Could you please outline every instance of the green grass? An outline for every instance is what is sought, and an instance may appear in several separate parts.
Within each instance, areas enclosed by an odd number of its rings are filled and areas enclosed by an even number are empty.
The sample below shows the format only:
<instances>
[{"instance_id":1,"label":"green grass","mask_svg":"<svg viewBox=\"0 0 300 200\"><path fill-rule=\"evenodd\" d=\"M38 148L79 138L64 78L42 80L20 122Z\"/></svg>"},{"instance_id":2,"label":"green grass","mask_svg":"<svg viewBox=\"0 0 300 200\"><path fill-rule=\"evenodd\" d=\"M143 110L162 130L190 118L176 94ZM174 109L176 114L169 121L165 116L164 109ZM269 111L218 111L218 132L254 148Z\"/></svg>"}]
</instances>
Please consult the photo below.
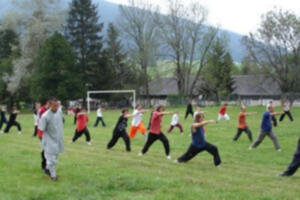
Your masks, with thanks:
<instances>
[{"instance_id":1,"label":"green grass","mask_svg":"<svg viewBox=\"0 0 300 200\"><path fill-rule=\"evenodd\" d=\"M215 168L211 156L205 152L201 153L188 163L182 164L176 164L165 158L163 146L160 142L156 142L144 157L137 156L144 144L144 138L139 134L131 141L132 153L125 152L125 144L121 139L111 151L106 150L106 145L111 137L113 127L119 115L119 111L103 111L104 118L108 125L106 128L92 128L96 114L91 112L89 128L92 138L92 146L87 146L84 136L73 144L68 144L74 132L73 118L67 115L64 133L66 151L59 156L58 170L59 182L53 182L43 174L40 168L40 143L38 139L32 137L33 125L32 114L19 115L18 119L23 125L23 135L18 135L14 127L8 135L0 135L0 199L7 200L30 200L57 200L80 199L84 200L101 199L173 199L265 199L300 199L299 185L300 181L300 172L296 173L292 178L282 178L275 176L284 170L290 161L295 150L299 132L298 119L300 119L300 108L293 108L292 112L297 122L290 123L287 118L275 130L282 148L282 152L277 152L270 139L266 138L256 150L248 151L250 143L245 133L241 136L238 142L234 143L232 139L236 131L238 107L231 107L227 110L232 120L228 124L224 121L218 124L207 126L207 140L218 147L223 162L220 168ZM181 122L184 126L185 134L180 136L178 129L174 129L173 133L167 135L171 148L171 153L173 160L185 152L190 142L190 130L191 118L185 121L181 115ZM255 140L258 134L261 117L265 107L249 107L248 112L256 111L259 115L248 117L247 121ZM216 106L202 109L208 111L205 119L216 119L218 110ZM172 116L165 116L163 120L163 131L167 130ZM170 108L166 110L179 110L182 116L185 110L182 106L178 108ZM145 114L144 119L146 125L148 121L149 114Z\"/></svg>"}]
</instances>

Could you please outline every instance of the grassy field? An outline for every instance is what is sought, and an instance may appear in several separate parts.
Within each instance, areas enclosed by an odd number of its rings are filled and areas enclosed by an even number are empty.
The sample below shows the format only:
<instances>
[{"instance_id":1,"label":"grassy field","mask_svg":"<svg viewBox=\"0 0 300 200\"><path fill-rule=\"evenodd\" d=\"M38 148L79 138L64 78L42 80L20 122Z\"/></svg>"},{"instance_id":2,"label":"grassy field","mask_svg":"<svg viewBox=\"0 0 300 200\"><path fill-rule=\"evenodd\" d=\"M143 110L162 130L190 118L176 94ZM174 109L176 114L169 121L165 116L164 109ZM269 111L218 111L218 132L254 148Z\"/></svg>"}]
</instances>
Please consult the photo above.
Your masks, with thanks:
<instances>
[{"instance_id":1,"label":"grassy field","mask_svg":"<svg viewBox=\"0 0 300 200\"><path fill-rule=\"evenodd\" d=\"M220 168L215 168L211 156L205 152L200 154L188 163L178 164L166 159L161 142L156 142L144 157L137 157L144 143L144 137L139 134L131 141L132 149L130 153L125 152L125 144L121 139L111 151L106 150L106 145L111 137L113 127L119 115L119 111L103 111L104 118L108 125L105 129L100 126L96 128L92 127L95 119L95 113L91 113L89 127L92 138L92 146L87 146L84 136L73 144L69 144L74 132L73 116L66 116L64 135L65 143L65 152L59 156L58 170L59 182L53 182L40 170L40 143L38 139L31 136L33 131L33 116L29 114L20 115L18 119L23 125L23 134L18 136L17 131L14 127L8 135L0 135L0 200L7 200L39 200L63 200L80 199L84 200L101 199L126 199L130 200L139 199L227 199L231 200L238 199L300 199L300 172L296 173L293 177L285 178L275 176L284 170L290 161L295 150L298 138L300 134L299 127L300 109L295 107L292 111L297 122L292 123L286 118L275 130L282 148L282 152L277 152L268 137L256 150L248 151L250 143L244 133L237 142L231 142L236 131L238 107L229 107L228 112L231 118L229 125L224 121L215 125L208 126L206 136L208 141L218 146L223 163ZM191 119L184 121L181 115L181 121L185 130L185 135L180 135L178 129L167 135L170 143L172 159L176 159L185 152L190 142L190 130ZM248 124L256 140L264 107L251 107L247 110L259 112L256 116L248 117ZM214 107L209 107L202 109L208 111L205 119L216 119L218 108ZM163 128L165 132L169 125L171 116L165 116L163 120ZM183 116L185 108L168 108L167 110L178 110ZM148 123L149 114L145 114L143 122Z\"/></svg>"}]
</instances>

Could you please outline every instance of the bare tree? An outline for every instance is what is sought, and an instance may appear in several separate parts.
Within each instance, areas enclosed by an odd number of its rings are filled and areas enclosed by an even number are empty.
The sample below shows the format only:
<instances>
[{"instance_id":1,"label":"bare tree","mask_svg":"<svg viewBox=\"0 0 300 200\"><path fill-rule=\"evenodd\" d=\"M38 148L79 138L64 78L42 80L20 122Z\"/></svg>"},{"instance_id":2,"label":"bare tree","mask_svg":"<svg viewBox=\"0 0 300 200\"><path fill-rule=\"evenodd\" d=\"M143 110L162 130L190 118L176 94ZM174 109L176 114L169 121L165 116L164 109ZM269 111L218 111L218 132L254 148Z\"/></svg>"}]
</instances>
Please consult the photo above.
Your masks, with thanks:
<instances>
[{"instance_id":1,"label":"bare tree","mask_svg":"<svg viewBox=\"0 0 300 200\"><path fill-rule=\"evenodd\" d=\"M275 8L275 9L268 12L262 16L262 20L259 28L255 33L251 33L243 40L249 52L249 54L253 61L265 70L272 77L278 82L283 93L287 93L296 90L297 81L299 81L300 63L300 17L295 14L294 12L279 10Z\"/></svg>"},{"instance_id":2,"label":"bare tree","mask_svg":"<svg viewBox=\"0 0 300 200\"><path fill-rule=\"evenodd\" d=\"M200 77L200 74L205 63L207 52L211 45L211 44L215 37L217 32L216 30L204 25L205 21L206 21L207 11L198 1L193 2L188 6L184 6L183 1L179 0L169 0L169 12L167 16L159 17L156 21L160 28L162 39L165 44L167 52L170 52L170 55L176 67L175 73L179 90L182 95L192 96L197 83ZM198 63L195 60L200 60L198 69L196 70ZM196 75L192 76L195 72L196 71Z\"/></svg>"},{"instance_id":3,"label":"bare tree","mask_svg":"<svg viewBox=\"0 0 300 200\"><path fill-rule=\"evenodd\" d=\"M158 29L155 23L154 24L154 19L157 14L157 10L150 5L144 3L140 0L129 0L129 7L125 6L120 6L121 14L119 21L121 28L123 34L129 39L128 44L130 50L133 57L137 62L141 68L143 79L143 83L145 91L148 104L150 104L149 95L149 86L148 67L152 65L155 57L155 52L158 47L158 40L157 35Z\"/></svg>"}]
</instances>

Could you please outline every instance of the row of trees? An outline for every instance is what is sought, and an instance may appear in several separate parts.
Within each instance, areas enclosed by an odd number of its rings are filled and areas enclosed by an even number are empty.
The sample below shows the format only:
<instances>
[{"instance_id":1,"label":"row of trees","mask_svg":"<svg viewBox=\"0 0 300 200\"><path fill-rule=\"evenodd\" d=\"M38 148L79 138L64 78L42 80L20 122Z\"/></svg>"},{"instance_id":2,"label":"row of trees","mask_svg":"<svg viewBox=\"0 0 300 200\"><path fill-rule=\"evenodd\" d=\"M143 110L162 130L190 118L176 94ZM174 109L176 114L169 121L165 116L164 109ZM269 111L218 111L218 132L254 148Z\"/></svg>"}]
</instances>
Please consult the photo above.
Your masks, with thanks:
<instances>
[{"instance_id":1,"label":"row of trees","mask_svg":"<svg viewBox=\"0 0 300 200\"><path fill-rule=\"evenodd\" d=\"M21 2L15 2L16 11L11 11L6 14L1 22L0 33L0 81L1 101L5 102L13 103L20 100L24 101L43 100L50 96L55 96L64 101L72 99L85 98L86 90L99 89L123 88L135 82L136 72L133 68L134 66L124 51L120 38L119 31L113 24L109 24L107 31L107 36L105 39L102 32L103 25L100 21L96 6L91 1L81 0L74 0L70 3L70 7L68 12L60 8L60 4L59 0L26 0Z\"/></svg>"},{"instance_id":2,"label":"row of trees","mask_svg":"<svg viewBox=\"0 0 300 200\"><path fill-rule=\"evenodd\" d=\"M25 0L20 3L15 3L16 10L8 12L3 18L0 27L0 87L1 99L12 103L21 99L26 101L41 100L49 95L56 96L64 101L72 99L85 98L86 91L96 89L111 89L134 88L138 90L142 87L144 95L149 96L149 68L159 65L158 60L170 62L175 66L173 73L177 80L177 84L181 95L192 97L197 92L218 97L228 95L232 90L233 81L231 77L234 66L232 59L228 50L226 37L220 34L218 28L206 25L207 10L197 2L192 3L187 6L181 0L169 0L169 10L167 15L161 15L158 7L154 7L139 0L129 0L130 6L120 6L120 16L116 23L107 25L107 34L102 33L104 25L99 16L97 6L90 0L72 0L69 7L68 11L61 9L59 0ZM299 18L293 13L280 10L273 10L263 16L261 26L256 33L252 33L244 39L244 43L249 51L249 55L243 61L242 73L264 73L273 77L280 85L283 92L296 91L298 87L300 39L299 34ZM200 80L205 83L200 88L198 84Z\"/></svg>"}]
</instances>

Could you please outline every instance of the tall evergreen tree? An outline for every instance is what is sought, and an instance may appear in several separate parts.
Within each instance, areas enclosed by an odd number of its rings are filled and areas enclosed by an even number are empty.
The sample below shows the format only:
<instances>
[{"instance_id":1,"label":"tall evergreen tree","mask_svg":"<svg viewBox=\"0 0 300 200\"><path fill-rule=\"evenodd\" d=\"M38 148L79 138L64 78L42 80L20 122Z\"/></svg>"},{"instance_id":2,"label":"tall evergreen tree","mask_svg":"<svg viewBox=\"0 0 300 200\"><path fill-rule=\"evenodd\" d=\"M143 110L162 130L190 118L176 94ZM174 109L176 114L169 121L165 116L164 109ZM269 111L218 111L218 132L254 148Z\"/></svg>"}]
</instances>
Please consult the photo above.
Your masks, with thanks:
<instances>
[{"instance_id":1,"label":"tall evergreen tree","mask_svg":"<svg viewBox=\"0 0 300 200\"><path fill-rule=\"evenodd\" d=\"M127 84L133 81L132 77L133 75L132 69L129 65L126 59L127 58L126 54L123 49L123 46L120 39L120 33L118 29L111 23L110 23L108 27L107 34L107 46L106 51L108 58L108 63L110 68L112 69L114 74L113 83L116 87L120 89L126 87L126 82Z\"/></svg>"},{"instance_id":2,"label":"tall evergreen tree","mask_svg":"<svg viewBox=\"0 0 300 200\"><path fill-rule=\"evenodd\" d=\"M202 91L209 95L215 95L217 101L219 102L221 96L225 96L229 94L233 89L233 81L231 77L231 72L233 64L232 59L229 52L226 50L226 46L220 38L217 38L216 42L213 45L211 50L209 54L209 62L204 74L203 78L205 83L202 87Z\"/></svg>"},{"instance_id":3,"label":"tall evergreen tree","mask_svg":"<svg viewBox=\"0 0 300 200\"><path fill-rule=\"evenodd\" d=\"M77 62L84 84L89 87L96 88L101 82L99 77L100 73L105 73L106 59L103 55L102 47L103 39L101 32L104 24L99 22L99 18L97 10L97 6L93 4L91 0L73 0L70 4L70 9L67 20L66 31L66 36L70 42L76 53Z\"/></svg>"},{"instance_id":4,"label":"tall evergreen tree","mask_svg":"<svg viewBox=\"0 0 300 200\"><path fill-rule=\"evenodd\" d=\"M13 30L9 29L5 29L0 31L0 97L2 102L6 100L9 95L8 91L7 90L7 83L5 80L4 76L8 75L6 74L11 74L12 70L13 60L19 57L20 52L19 51L19 41L18 36Z\"/></svg>"},{"instance_id":5,"label":"tall evergreen tree","mask_svg":"<svg viewBox=\"0 0 300 200\"><path fill-rule=\"evenodd\" d=\"M7 58L12 55L14 51L14 47L17 47L19 42L18 41L18 37L16 33L12 30L10 29L0 30L0 58L2 59Z\"/></svg>"},{"instance_id":6,"label":"tall evergreen tree","mask_svg":"<svg viewBox=\"0 0 300 200\"><path fill-rule=\"evenodd\" d=\"M35 61L36 69L33 75L33 82L31 92L31 96L35 99L42 100L50 96L55 96L63 101L78 98L82 95L83 88L80 77L79 78L77 69L75 65L75 54L71 46L64 37L64 36L56 32L53 36L48 39L42 47Z\"/></svg>"}]
</instances>

